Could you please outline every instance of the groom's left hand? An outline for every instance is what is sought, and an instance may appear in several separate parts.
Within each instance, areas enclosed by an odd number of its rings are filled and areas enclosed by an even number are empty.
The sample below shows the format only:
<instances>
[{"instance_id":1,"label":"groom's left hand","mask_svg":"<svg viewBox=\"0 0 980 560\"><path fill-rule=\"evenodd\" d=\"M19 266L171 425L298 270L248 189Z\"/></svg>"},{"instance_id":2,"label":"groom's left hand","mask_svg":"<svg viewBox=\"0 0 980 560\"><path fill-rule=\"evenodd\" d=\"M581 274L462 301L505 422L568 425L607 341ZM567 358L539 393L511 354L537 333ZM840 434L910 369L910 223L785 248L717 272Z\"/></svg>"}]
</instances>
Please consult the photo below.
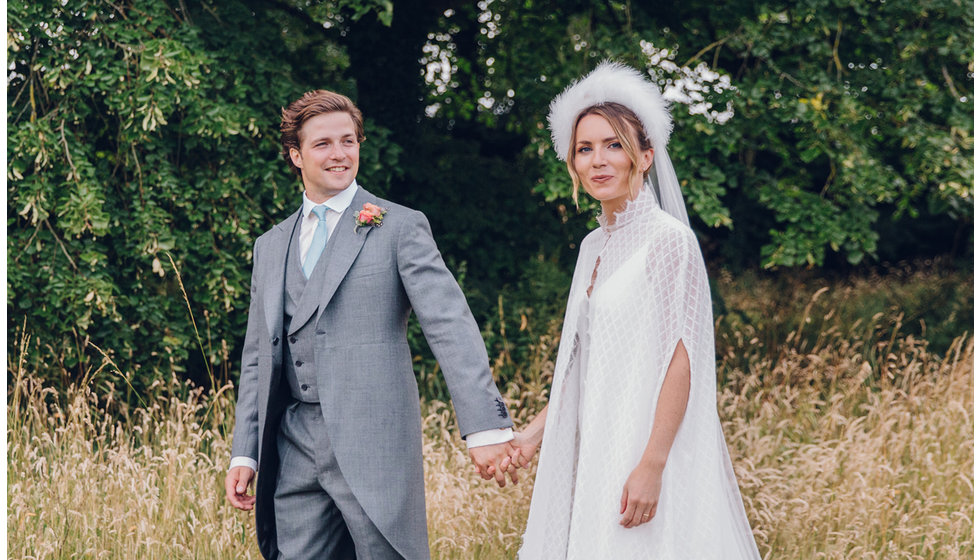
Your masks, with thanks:
<instances>
[{"instance_id":1,"label":"groom's left hand","mask_svg":"<svg viewBox=\"0 0 980 560\"><path fill-rule=\"evenodd\" d=\"M505 487L508 473L513 483L518 483L517 468L512 464L511 457L514 449L510 442L476 447L469 449L471 459L481 477L485 480L495 479L499 487Z\"/></svg>"}]
</instances>

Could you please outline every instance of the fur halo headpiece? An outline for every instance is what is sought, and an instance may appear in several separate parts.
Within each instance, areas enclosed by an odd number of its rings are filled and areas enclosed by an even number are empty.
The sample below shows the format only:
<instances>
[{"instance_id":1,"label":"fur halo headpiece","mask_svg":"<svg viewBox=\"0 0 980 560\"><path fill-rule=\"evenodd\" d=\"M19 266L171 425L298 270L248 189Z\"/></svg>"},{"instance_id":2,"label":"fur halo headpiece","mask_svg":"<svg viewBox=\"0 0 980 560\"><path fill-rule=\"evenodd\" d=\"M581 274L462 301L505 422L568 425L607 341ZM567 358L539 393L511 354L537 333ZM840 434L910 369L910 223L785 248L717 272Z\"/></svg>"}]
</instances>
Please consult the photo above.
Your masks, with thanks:
<instances>
[{"instance_id":1,"label":"fur halo headpiece","mask_svg":"<svg viewBox=\"0 0 980 560\"><path fill-rule=\"evenodd\" d=\"M554 147L560 160L566 160L576 120L582 111L592 106L613 102L624 105L635 113L643 125L649 141L656 151L661 151L666 147L672 128L672 121L666 102L657 86L645 78L636 70L619 63L606 60L601 63L589 74L568 86L550 105L548 120Z\"/></svg>"},{"instance_id":2,"label":"fur halo headpiece","mask_svg":"<svg viewBox=\"0 0 980 560\"><path fill-rule=\"evenodd\" d=\"M666 149L672 129L672 121L666 102L658 87L632 68L608 60L602 62L589 74L573 83L551 102L548 118L554 147L560 160L566 161L576 122L581 112L590 107L607 103L618 103L633 111L642 124L646 136L653 148L655 173L648 173L643 184L656 195L659 207L688 227L689 221L681 189Z\"/></svg>"}]
</instances>

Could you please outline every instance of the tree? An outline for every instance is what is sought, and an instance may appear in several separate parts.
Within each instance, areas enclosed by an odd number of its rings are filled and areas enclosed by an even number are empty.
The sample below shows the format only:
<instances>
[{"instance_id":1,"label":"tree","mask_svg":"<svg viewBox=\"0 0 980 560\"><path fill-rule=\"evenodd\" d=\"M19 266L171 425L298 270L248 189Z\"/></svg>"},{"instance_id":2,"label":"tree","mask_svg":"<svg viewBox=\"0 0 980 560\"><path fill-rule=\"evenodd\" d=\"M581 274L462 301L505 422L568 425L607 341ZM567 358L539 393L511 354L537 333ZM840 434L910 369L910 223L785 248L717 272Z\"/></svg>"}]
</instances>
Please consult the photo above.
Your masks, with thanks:
<instances>
[{"instance_id":1,"label":"tree","mask_svg":"<svg viewBox=\"0 0 980 560\"><path fill-rule=\"evenodd\" d=\"M675 131L669 148L691 212L702 219L699 228L731 228L729 259L760 250L764 267L822 265L830 253L855 265L876 254L880 221L934 214L954 229L972 225L972 3L950 0L920 3L854 0L764 4L746 2L670 4L486 0L446 15L428 60L431 65L443 60L452 70L432 79L431 100L444 120L476 119L490 126L523 132L529 139L527 158L550 157L550 140L543 122L549 100L569 82L590 70L601 58L613 58L648 70L674 100ZM537 186L552 201L569 195L564 167L553 162Z\"/></svg>"},{"instance_id":2,"label":"tree","mask_svg":"<svg viewBox=\"0 0 980 560\"><path fill-rule=\"evenodd\" d=\"M192 11L157 0L97 1L12 2L8 5L10 74L8 160L8 332L23 328L35 334L36 350L31 356L42 371L63 371L82 379L102 362L101 351L112 357L137 389L167 371L185 372L205 383L215 367L229 368L237 359L234 350L243 331L248 298L251 244L256 235L287 215L296 204L299 183L278 157L278 109L314 85L305 77L313 75L350 94L353 87L342 75L348 62L341 48L327 37L289 32L296 19L284 5L202 4ZM362 177L384 190L391 179L398 148L385 140L389 132L368 117L366 127L374 142L366 148Z\"/></svg>"},{"instance_id":3,"label":"tree","mask_svg":"<svg viewBox=\"0 0 980 560\"><path fill-rule=\"evenodd\" d=\"M137 390L163 372L176 371L202 382L234 371L248 300L251 241L296 208L300 184L280 159L277 109L308 89L326 87L354 97L367 116L359 180L372 191L426 211L447 261L460 276L478 319L505 322L497 294L517 294L525 313L553 314L594 205L570 206L568 172L553 154L545 121L549 101L563 88L607 57L646 69L674 101L675 132L669 147L693 221L708 251L730 263L785 267L868 262L884 246L893 255L905 237L880 232L964 232L972 225L972 3L944 0L910 3L858 0L775 3L693 1L677 4L540 0L428 0L411 4L377 0L244 0L227 2L171 0L18 0L8 3L8 332L33 334L35 368L81 378L92 375L107 354ZM538 303L519 294L548 294Z\"/></svg>"}]
</instances>

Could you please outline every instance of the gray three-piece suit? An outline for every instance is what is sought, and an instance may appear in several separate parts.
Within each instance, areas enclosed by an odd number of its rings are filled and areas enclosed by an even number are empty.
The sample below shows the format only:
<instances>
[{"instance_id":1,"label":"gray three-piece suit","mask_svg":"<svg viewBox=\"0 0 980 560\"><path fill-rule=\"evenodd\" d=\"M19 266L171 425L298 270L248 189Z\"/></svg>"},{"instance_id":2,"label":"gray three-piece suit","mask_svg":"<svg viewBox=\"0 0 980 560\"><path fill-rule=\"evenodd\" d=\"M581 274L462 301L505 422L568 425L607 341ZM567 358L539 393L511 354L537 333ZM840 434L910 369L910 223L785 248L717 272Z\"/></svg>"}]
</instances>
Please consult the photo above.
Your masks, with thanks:
<instances>
[{"instance_id":1,"label":"gray three-piece suit","mask_svg":"<svg viewBox=\"0 0 980 560\"><path fill-rule=\"evenodd\" d=\"M356 540L362 524L380 533L394 551L408 559L428 558L419 398L406 333L409 314L414 309L429 344L439 362L452 395L461 434L512 426L490 373L485 346L462 293L438 252L423 214L378 198L359 187L347 212L341 216L308 281L300 268L299 250L300 210L258 238L254 247L250 306L231 455L250 457L258 462L256 521L260 550L268 559L281 555L277 525L287 525L282 535L349 530ZM355 227L355 213L366 201L388 209L381 227ZM343 519L321 503L323 491L341 508ZM320 554L344 558L350 551ZM322 492L307 493L311 484ZM275 503L284 504L277 516Z\"/></svg>"}]
</instances>

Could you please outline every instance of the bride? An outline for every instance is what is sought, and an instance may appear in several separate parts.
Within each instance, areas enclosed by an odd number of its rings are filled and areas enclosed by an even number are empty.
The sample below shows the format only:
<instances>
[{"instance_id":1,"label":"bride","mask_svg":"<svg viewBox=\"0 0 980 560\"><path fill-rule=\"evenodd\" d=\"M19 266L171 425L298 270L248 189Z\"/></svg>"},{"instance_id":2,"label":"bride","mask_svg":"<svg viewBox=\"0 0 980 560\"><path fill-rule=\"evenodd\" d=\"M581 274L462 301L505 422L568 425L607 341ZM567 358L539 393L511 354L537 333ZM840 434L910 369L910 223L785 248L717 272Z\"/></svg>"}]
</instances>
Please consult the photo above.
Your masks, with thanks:
<instances>
[{"instance_id":1,"label":"bride","mask_svg":"<svg viewBox=\"0 0 980 560\"><path fill-rule=\"evenodd\" d=\"M708 282L698 244L689 224L677 180L665 149L673 125L659 89L631 68L605 61L586 77L571 85L551 103L549 122L558 157L566 161L576 202L579 185L601 203L600 228L588 234L581 244L568 301L549 404L516 438L512 463L525 468L540 445L542 449L520 559L759 559L759 554L748 523L717 414L713 324Z\"/></svg>"}]
</instances>

